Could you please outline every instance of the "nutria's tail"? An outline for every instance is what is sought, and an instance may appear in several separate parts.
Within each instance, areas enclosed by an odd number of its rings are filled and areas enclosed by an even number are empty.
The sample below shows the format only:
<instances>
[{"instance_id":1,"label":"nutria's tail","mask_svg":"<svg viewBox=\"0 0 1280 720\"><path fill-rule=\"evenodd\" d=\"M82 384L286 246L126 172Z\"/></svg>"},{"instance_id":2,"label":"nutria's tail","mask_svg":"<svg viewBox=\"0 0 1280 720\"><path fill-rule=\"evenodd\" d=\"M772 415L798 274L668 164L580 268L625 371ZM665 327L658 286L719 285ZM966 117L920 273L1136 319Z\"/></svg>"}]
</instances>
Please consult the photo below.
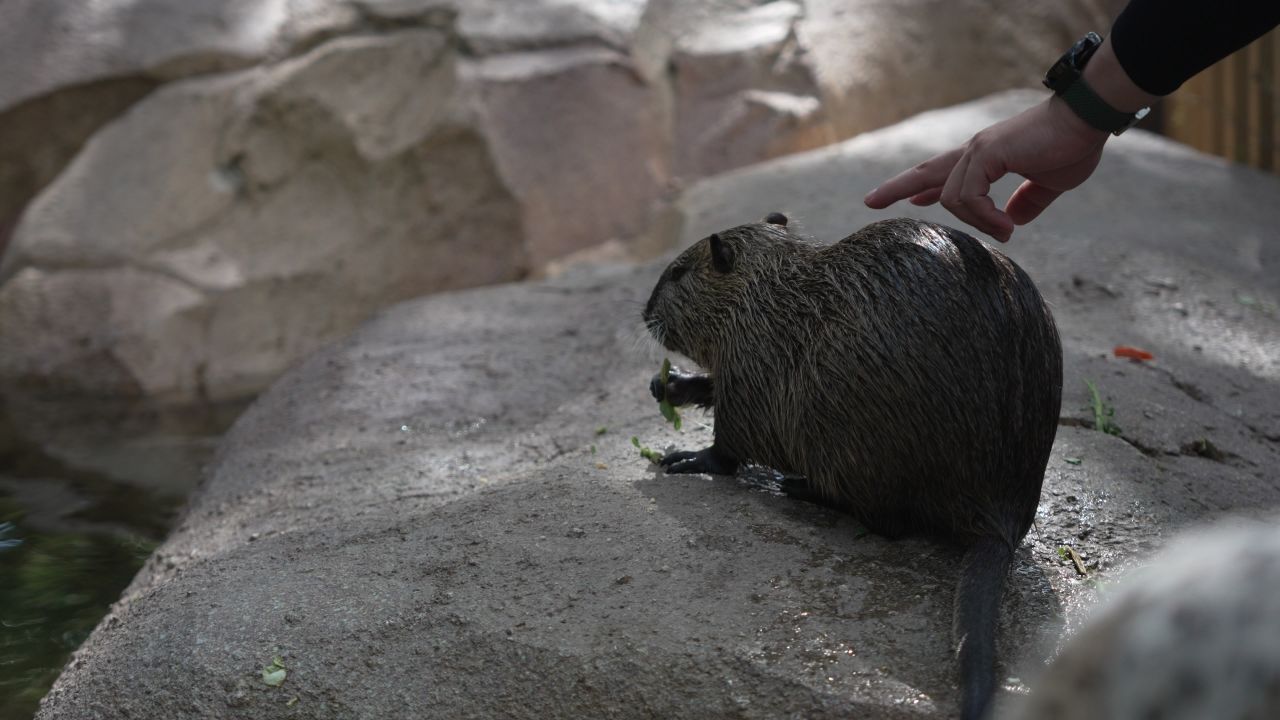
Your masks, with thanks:
<instances>
[{"instance_id":1,"label":"nutria's tail","mask_svg":"<svg viewBox=\"0 0 1280 720\"><path fill-rule=\"evenodd\" d=\"M1006 542L993 537L981 538L968 549L963 559L954 604L953 632L956 643L961 685L961 720L979 720L986 711L994 689L995 640L999 605L1006 576L1012 561L1012 549Z\"/></svg>"}]
</instances>

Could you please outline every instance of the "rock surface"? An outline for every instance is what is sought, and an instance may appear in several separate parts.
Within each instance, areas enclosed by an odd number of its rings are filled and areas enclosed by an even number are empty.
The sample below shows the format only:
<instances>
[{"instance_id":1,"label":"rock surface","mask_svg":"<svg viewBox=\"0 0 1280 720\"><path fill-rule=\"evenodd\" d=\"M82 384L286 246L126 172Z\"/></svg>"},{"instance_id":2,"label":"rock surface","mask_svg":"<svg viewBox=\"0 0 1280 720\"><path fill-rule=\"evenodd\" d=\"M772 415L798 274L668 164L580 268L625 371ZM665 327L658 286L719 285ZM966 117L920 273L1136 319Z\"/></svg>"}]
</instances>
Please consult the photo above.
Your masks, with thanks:
<instances>
[{"instance_id":1,"label":"rock surface","mask_svg":"<svg viewBox=\"0 0 1280 720\"><path fill-rule=\"evenodd\" d=\"M805 11L798 3L781 1L759 6L717 21L696 25L676 42L669 66L676 111L674 141L679 151L674 158L677 175L692 178L714 174L759 160L824 145L836 140L809 60L796 39L795 27Z\"/></svg>"},{"instance_id":2,"label":"rock surface","mask_svg":"<svg viewBox=\"0 0 1280 720\"><path fill-rule=\"evenodd\" d=\"M0 380L114 395L142 395L180 402L216 401L256 393L293 361L352 328L372 311L409 296L536 275L552 261L609 241L621 241L642 255L655 209L663 211L682 184L702 176L825 144L935 105L1030 81L1083 28L1105 26L1106 16L1094 3L974 3L758 0L354 0L348 1L15 0L0 7L0 346ZM981 44L993 16L1018 43Z\"/></svg>"},{"instance_id":3,"label":"rock surface","mask_svg":"<svg viewBox=\"0 0 1280 720\"><path fill-rule=\"evenodd\" d=\"M524 263L519 214L481 137L449 113L455 70L445 34L430 30L406 30L382 36L339 38L269 69L193 79L159 89L93 138L53 185L30 206L0 269L9 279L0 289L0 323L8 336L31 340L0 355L0 369L6 377L36 376L119 393L218 399L252 392L278 373L282 364L350 327L390 299L417 295L425 288L449 288L497 282L519 276Z\"/></svg>"},{"instance_id":4,"label":"rock surface","mask_svg":"<svg viewBox=\"0 0 1280 720\"><path fill-rule=\"evenodd\" d=\"M863 3L840 0L805 0L806 14L795 30L800 46L806 49L836 135L843 138L891 123L922 111L966 100L1010 87L1038 86L1048 65L1085 32L1092 30L1105 34L1111 19L1125 3L1114 0L1068 0L1064 2L988 2L984 0L871 0Z\"/></svg>"},{"instance_id":5,"label":"rock surface","mask_svg":"<svg viewBox=\"0 0 1280 720\"><path fill-rule=\"evenodd\" d=\"M665 478L637 456L630 435L653 447L703 445L711 435L692 412L680 436L663 423L646 391L661 354L645 351L637 316L661 265L572 272L548 281L444 294L395 306L286 375L236 423L181 524L71 663L41 708L40 719L162 717L833 717L943 718L956 712L947 628L958 553L924 539L891 542L864 534L843 516L777 496L765 476ZM1181 526L1226 513L1261 515L1280 503L1280 293L1279 182L1135 131L1114 142L1094 180L1016 234L1008 250L1034 277L1055 309L1067 354L1063 416L1036 525L1011 574L1001 626L1002 675L1014 690L1037 672L1066 627L1074 627L1104 581L1141 560ZM683 241L781 209L804 231L831 241L879 217L856 201L873 183L1035 99L1016 93L929 114L837 146L746 169L696 186L683 201ZM1095 432L1085 378L1095 381L1122 434ZM1113 344L1139 345L1157 357L1141 364L1110 357ZM289 673L282 687L267 687L260 673L278 655ZM1061 545L1076 550L1089 577L1058 555Z\"/></svg>"},{"instance_id":6,"label":"rock surface","mask_svg":"<svg viewBox=\"0 0 1280 720\"><path fill-rule=\"evenodd\" d=\"M1280 636L1280 527L1275 517L1258 523L1232 523L1181 535L1140 571L1135 573L1098 608L1083 630L1074 636L1026 700L1016 704L1006 720L1129 718L1158 716L1172 720L1198 720L1202 718L1271 718L1280 716L1280 648L1274 640Z\"/></svg>"}]
</instances>

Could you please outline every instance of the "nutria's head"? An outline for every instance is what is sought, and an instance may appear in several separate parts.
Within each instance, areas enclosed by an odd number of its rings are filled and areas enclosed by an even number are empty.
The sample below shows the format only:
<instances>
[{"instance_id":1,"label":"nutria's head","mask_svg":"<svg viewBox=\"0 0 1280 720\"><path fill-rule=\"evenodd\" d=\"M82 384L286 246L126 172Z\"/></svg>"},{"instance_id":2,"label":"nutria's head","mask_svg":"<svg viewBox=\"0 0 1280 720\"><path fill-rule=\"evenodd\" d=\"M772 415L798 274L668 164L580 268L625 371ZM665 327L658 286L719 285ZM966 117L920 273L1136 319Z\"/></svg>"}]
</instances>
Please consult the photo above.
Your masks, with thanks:
<instances>
[{"instance_id":1,"label":"nutria's head","mask_svg":"<svg viewBox=\"0 0 1280 720\"><path fill-rule=\"evenodd\" d=\"M795 243L786 230L787 218L780 213L770 213L763 223L744 225L713 234L695 243L674 260L661 275L647 303L643 316L647 328L667 349L683 354L704 367L710 368L715 350L723 345L723 335L730 317L742 303L756 277L765 258L778 255L780 249Z\"/></svg>"}]
</instances>

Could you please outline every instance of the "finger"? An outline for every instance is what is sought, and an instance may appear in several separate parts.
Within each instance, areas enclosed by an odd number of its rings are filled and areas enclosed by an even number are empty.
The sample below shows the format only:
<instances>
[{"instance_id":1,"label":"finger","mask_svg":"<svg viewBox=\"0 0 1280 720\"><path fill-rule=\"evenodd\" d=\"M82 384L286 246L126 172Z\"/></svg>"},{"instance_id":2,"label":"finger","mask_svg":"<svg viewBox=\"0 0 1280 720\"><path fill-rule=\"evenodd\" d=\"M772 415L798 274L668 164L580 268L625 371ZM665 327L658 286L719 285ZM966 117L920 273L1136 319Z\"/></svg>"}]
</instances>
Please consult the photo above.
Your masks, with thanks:
<instances>
[{"instance_id":1,"label":"finger","mask_svg":"<svg viewBox=\"0 0 1280 720\"><path fill-rule=\"evenodd\" d=\"M967 152L958 162L947 179L940 195L940 201L942 206L962 221L971 225L975 224L971 219L966 207L960 201L960 191L963 185L963 179L970 160L970 156Z\"/></svg>"},{"instance_id":2,"label":"finger","mask_svg":"<svg viewBox=\"0 0 1280 720\"><path fill-rule=\"evenodd\" d=\"M1005 211L1015 225L1024 225L1030 222L1040 215L1049 205L1061 195L1062 191L1054 190L1029 180L1022 183L1012 194L1006 204Z\"/></svg>"},{"instance_id":3,"label":"finger","mask_svg":"<svg viewBox=\"0 0 1280 720\"><path fill-rule=\"evenodd\" d=\"M909 201L913 204L919 206L927 206L938 202L942 193L942 187L936 187L917 194L911 197Z\"/></svg>"},{"instance_id":4,"label":"finger","mask_svg":"<svg viewBox=\"0 0 1280 720\"><path fill-rule=\"evenodd\" d=\"M866 205L874 209L882 209L898 201L921 193L934 188L941 187L963 153L964 147L956 149L930 159L892 178L870 192L863 200Z\"/></svg>"},{"instance_id":5,"label":"finger","mask_svg":"<svg viewBox=\"0 0 1280 720\"><path fill-rule=\"evenodd\" d=\"M971 224L1001 242L1007 242L1012 233L1014 225L1011 219L996 205L989 195L991 183L1005 174L1003 166L980 148L977 152L973 153L967 166L960 193L960 201L977 222Z\"/></svg>"},{"instance_id":6,"label":"finger","mask_svg":"<svg viewBox=\"0 0 1280 720\"><path fill-rule=\"evenodd\" d=\"M998 163L984 162L980 156L981 148L977 137L968 144L968 151L956 166L944 187L941 199L943 206L962 221L1002 242L1007 241L1013 230L1013 222L998 209L988 195L991 181L1003 175L1003 167Z\"/></svg>"}]
</instances>

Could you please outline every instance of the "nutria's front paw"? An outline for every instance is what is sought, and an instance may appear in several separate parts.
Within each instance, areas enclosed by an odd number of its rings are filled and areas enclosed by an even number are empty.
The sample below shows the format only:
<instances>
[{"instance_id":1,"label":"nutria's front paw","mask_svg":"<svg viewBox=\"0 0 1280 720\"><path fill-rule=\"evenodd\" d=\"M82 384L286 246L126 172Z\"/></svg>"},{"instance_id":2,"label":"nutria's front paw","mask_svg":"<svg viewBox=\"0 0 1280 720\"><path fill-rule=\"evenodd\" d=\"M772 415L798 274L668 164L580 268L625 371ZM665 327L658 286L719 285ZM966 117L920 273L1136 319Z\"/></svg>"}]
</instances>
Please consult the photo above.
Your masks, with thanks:
<instances>
[{"instance_id":1,"label":"nutria's front paw","mask_svg":"<svg viewBox=\"0 0 1280 720\"><path fill-rule=\"evenodd\" d=\"M650 392L658 402L666 401L676 407L695 405L708 408L713 406L714 400L713 382L710 375L689 373L683 373L673 366L668 377L668 382L664 385L661 379L661 374L655 374L650 383Z\"/></svg>"},{"instance_id":2,"label":"nutria's front paw","mask_svg":"<svg viewBox=\"0 0 1280 720\"><path fill-rule=\"evenodd\" d=\"M719 452L713 446L697 451L674 451L664 456L658 463L665 468L667 474L679 474L700 473L722 475L733 475L736 471L739 463Z\"/></svg>"},{"instance_id":3,"label":"nutria's front paw","mask_svg":"<svg viewBox=\"0 0 1280 720\"><path fill-rule=\"evenodd\" d=\"M666 388L661 378L661 373L655 373L650 384L650 391L656 401L661 402L666 398Z\"/></svg>"}]
</instances>

